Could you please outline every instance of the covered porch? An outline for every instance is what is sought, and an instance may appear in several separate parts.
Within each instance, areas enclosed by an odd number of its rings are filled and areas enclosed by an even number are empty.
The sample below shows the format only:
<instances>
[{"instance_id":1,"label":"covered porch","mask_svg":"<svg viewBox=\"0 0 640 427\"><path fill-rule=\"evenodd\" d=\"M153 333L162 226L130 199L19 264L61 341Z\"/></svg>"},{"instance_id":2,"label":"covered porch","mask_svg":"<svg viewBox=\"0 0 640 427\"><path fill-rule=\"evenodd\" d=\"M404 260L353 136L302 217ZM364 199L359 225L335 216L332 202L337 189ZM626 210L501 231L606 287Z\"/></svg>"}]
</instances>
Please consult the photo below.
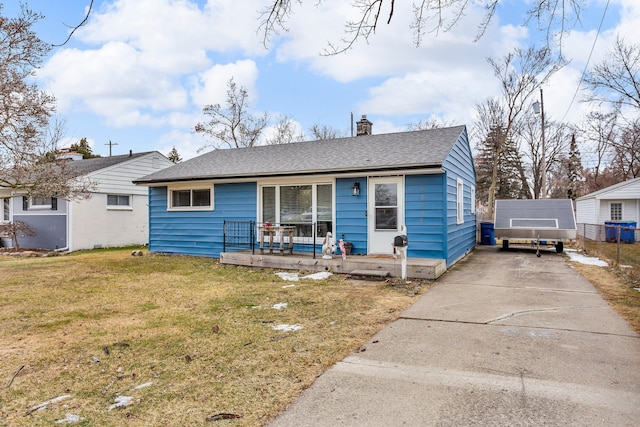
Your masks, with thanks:
<instances>
[{"instance_id":1,"label":"covered porch","mask_svg":"<svg viewBox=\"0 0 640 427\"><path fill-rule=\"evenodd\" d=\"M348 255L345 260L339 255L334 255L332 259L323 259L319 253L314 259L313 254L300 252L265 254L254 253L250 251L224 252L220 253L220 263L253 267L313 271L318 272L322 271L368 277L401 277L402 269L400 258L395 258L389 255ZM407 278L434 280L446 272L446 261L442 259L416 258L407 258Z\"/></svg>"}]
</instances>

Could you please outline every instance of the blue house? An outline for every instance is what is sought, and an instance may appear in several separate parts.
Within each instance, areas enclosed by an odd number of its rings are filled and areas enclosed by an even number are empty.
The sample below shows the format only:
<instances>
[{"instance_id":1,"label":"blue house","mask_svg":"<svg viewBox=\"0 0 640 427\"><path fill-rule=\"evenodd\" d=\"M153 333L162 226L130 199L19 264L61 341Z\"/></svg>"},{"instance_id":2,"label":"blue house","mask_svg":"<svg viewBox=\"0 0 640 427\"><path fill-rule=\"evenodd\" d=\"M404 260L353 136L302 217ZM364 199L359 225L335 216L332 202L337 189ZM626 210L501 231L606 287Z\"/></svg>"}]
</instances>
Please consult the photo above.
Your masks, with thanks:
<instances>
[{"instance_id":1,"label":"blue house","mask_svg":"<svg viewBox=\"0 0 640 427\"><path fill-rule=\"evenodd\" d=\"M220 257L224 247L225 221L253 221L259 225L287 226L292 234L294 252L319 251L326 233L352 243L352 254L390 256L394 252L393 242L404 224L408 237L407 258L441 259L449 267L474 248L476 239L475 196L475 171L465 126L377 135L371 135L371 123L364 117L358 124L359 135L355 137L237 149L216 150L136 180L137 184L149 186L149 251L164 253Z\"/></svg>"}]
</instances>

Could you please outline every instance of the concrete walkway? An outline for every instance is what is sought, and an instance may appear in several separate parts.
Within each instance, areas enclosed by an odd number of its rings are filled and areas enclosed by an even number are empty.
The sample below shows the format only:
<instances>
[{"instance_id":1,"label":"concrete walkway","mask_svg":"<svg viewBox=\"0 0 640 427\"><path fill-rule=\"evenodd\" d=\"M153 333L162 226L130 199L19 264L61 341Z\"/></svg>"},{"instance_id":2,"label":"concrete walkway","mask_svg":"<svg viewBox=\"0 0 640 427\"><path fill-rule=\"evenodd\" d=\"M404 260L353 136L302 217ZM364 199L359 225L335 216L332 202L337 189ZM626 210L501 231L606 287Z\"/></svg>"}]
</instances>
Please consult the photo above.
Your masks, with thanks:
<instances>
[{"instance_id":1,"label":"concrete walkway","mask_svg":"<svg viewBox=\"0 0 640 427\"><path fill-rule=\"evenodd\" d=\"M390 324L367 343L364 351L348 356L325 373L283 414L272 423L270 427L291 426L640 426L640 338L605 302L590 283L571 268L561 255L543 251L539 259L533 251L503 251L495 247L481 246L447 273L396 321Z\"/></svg>"}]
</instances>

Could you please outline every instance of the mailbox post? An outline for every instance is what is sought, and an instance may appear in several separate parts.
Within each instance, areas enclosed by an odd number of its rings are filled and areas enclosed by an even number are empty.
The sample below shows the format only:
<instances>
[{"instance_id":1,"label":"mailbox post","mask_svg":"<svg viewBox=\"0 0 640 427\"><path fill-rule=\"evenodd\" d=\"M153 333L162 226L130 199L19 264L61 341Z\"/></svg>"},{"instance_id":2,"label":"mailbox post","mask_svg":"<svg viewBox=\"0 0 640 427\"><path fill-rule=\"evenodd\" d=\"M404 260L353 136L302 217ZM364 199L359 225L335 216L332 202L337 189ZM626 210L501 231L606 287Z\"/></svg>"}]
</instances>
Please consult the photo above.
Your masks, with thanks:
<instances>
[{"instance_id":1,"label":"mailbox post","mask_svg":"<svg viewBox=\"0 0 640 427\"><path fill-rule=\"evenodd\" d=\"M401 275L402 279L405 280L407 279L407 252L408 244L407 231L405 226L401 224L400 229L401 235L395 236L393 244L394 248L393 254L395 258L400 257L402 270Z\"/></svg>"}]
</instances>

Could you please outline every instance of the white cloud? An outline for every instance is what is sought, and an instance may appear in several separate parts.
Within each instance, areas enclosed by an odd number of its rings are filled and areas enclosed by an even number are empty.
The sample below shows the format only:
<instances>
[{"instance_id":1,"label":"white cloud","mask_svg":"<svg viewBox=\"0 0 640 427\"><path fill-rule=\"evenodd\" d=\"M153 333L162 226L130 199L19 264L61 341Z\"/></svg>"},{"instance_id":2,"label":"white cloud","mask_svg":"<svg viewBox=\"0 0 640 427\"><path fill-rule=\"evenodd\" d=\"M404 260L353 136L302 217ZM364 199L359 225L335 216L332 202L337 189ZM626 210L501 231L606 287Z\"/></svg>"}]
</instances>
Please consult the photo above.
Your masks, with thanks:
<instances>
[{"instance_id":1,"label":"white cloud","mask_svg":"<svg viewBox=\"0 0 640 427\"><path fill-rule=\"evenodd\" d=\"M192 82L193 88L191 92L191 96L195 104L201 107L207 104L213 104L218 103L224 105L226 100L229 79L233 78L238 88L245 87L249 94L249 100L250 104L255 105L255 101L257 97L257 92L255 88L255 84L258 76L258 69L256 63L252 60L239 60L235 63L220 65L214 65L209 69L199 74L196 80Z\"/></svg>"}]
</instances>

